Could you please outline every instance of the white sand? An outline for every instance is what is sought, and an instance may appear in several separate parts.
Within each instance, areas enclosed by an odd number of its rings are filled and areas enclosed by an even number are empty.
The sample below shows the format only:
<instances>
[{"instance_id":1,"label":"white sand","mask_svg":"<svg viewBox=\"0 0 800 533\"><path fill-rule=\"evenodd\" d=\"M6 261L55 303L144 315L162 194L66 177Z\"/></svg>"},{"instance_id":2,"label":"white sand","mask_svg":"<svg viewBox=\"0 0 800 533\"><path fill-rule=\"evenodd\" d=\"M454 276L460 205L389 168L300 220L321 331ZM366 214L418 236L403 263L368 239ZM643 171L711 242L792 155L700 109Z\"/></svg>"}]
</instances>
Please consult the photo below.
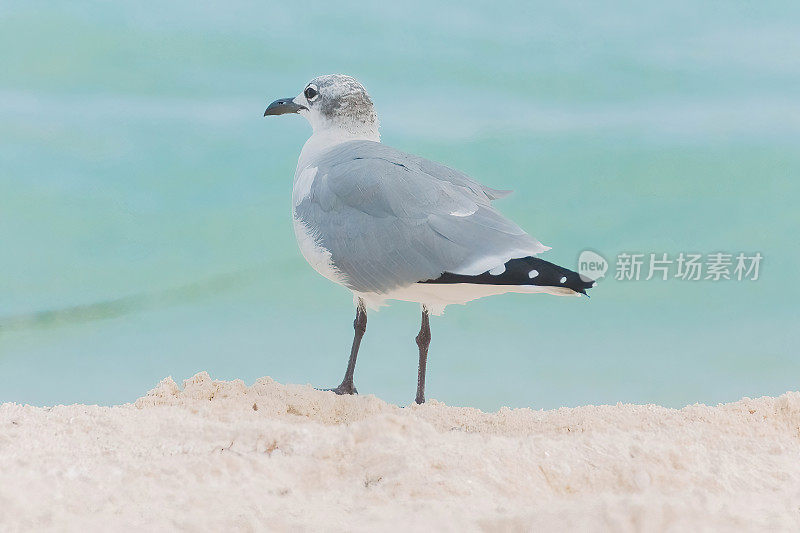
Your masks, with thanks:
<instances>
[{"instance_id":1,"label":"white sand","mask_svg":"<svg viewBox=\"0 0 800 533\"><path fill-rule=\"evenodd\" d=\"M202 373L185 382L183 391L169 378L135 404L112 407L74 405L45 408L7 404L0 405L0 531L34 530L345 531L406 530L474 531L563 530L606 531L800 530L800 392L712 407L697 405L678 410L652 406L620 405L544 411L502 409L492 414L437 403L400 408L371 396L339 397L304 386L283 386L265 377L249 388L239 381L218 383Z\"/></svg>"}]
</instances>

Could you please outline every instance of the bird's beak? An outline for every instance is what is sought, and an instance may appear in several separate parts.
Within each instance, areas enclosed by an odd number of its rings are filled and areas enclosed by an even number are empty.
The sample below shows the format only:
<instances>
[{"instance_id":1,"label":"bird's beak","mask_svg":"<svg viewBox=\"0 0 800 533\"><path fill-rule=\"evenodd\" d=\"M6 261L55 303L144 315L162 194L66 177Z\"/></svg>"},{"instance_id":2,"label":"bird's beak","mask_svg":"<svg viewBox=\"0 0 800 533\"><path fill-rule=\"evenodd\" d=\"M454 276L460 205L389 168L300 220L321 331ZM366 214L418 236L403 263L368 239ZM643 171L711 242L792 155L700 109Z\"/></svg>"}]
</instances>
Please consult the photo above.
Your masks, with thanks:
<instances>
[{"instance_id":1,"label":"bird's beak","mask_svg":"<svg viewBox=\"0 0 800 533\"><path fill-rule=\"evenodd\" d=\"M290 113L296 113L303 109L307 109L306 107L294 102L293 98L283 98L273 101L267 108L264 113L265 117L269 115L280 115Z\"/></svg>"}]
</instances>

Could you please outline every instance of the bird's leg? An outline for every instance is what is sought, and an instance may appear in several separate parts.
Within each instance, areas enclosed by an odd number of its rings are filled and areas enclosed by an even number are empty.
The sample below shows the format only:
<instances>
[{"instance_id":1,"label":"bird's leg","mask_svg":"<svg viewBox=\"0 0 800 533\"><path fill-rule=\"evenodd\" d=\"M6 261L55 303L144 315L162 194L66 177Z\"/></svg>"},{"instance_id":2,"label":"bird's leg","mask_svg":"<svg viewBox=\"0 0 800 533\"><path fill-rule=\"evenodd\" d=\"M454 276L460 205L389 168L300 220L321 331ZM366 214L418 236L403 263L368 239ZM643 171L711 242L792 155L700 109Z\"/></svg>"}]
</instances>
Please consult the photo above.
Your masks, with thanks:
<instances>
[{"instance_id":1,"label":"bird's leg","mask_svg":"<svg viewBox=\"0 0 800 533\"><path fill-rule=\"evenodd\" d=\"M341 384L332 390L337 394L357 394L353 379L355 366L358 352L362 338L366 330L367 320L367 315L364 300L359 297L354 324L355 334L345 375Z\"/></svg>"},{"instance_id":2,"label":"bird's leg","mask_svg":"<svg viewBox=\"0 0 800 533\"><path fill-rule=\"evenodd\" d=\"M416 339L419 351L418 383L416 396L415 400L417 404L422 404L425 400L424 392L428 349L431 340L431 336L429 320L429 313L427 307L422 306L422 314L421 327Z\"/></svg>"}]
</instances>

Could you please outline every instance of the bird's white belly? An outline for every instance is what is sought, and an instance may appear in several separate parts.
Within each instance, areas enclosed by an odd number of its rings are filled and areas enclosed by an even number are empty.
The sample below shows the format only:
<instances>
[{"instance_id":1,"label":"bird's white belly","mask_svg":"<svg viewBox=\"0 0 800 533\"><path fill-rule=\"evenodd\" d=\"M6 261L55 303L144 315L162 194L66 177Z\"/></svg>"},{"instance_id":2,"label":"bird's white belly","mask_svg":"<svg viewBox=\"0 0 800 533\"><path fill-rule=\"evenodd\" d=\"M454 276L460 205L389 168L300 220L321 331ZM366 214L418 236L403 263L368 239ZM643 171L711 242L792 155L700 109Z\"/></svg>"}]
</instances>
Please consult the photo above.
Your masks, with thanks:
<instances>
[{"instance_id":1,"label":"bird's white belly","mask_svg":"<svg viewBox=\"0 0 800 533\"><path fill-rule=\"evenodd\" d=\"M420 303L426 307L433 315L442 315L447 305L458 304L463 305L473 300L489 296L510 293L546 293L561 296L581 296L572 290L562 287L523 285L504 285L457 283L444 284L424 283L416 283L409 286L395 289L385 294L367 293L358 293L354 291L355 298L362 298L368 307L376 309L385 304L385 300L396 300Z\"/></svg>"}]
</instances>

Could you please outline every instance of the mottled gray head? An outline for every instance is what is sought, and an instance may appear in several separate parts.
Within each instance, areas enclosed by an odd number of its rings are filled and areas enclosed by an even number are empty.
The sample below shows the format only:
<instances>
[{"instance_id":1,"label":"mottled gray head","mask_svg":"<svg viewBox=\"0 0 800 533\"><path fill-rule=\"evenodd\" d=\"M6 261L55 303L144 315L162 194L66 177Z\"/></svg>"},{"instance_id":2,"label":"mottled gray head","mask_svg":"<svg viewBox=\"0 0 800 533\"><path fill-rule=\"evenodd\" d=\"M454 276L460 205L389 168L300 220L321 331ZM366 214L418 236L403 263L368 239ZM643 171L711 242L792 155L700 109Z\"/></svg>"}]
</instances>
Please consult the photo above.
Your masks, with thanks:
<instances>
[{"instance_id":1,"label":"mottled gray head","mask_svg":"<svg viewBox=\"0 0 800 533\"><path fill-rule=\"evenodd\" d=\"M340 74L318 76L310 81L299 95L293 98L280 99L271 103L263 116L297 113L305 117L312 126L314 133L330 132L355 137L376 137L378 133L378 119L371 99L365 88L353 77Z\"/></svg>"}]
</instances>

